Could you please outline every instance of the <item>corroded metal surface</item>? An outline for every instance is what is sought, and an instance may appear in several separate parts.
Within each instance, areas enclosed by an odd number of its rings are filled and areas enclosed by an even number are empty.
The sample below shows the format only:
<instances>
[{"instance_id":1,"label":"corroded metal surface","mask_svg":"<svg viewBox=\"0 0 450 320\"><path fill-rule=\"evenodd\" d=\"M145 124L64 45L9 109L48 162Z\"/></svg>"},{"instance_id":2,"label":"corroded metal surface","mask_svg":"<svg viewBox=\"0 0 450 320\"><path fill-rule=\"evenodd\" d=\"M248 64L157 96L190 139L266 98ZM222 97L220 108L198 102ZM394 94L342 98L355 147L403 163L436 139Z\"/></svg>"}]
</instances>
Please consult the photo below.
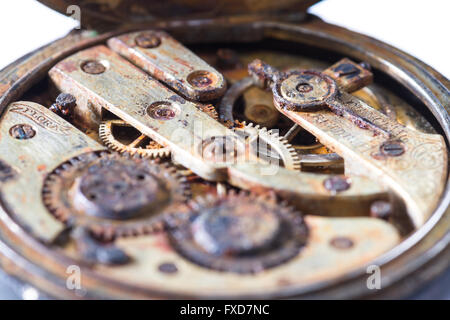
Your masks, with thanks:
<instances>
[{"instance_id":1,"label":"corroded metal surface","mask_svg":"<svg viewBox=\"0 0 450 320\"><path fill-rule=\"evenodd\" d=\"M192 209L182 219L178 212L174 218L169 217L170 233L173 245L182 255L198 264L215 270L239 273L256 273L282 264L296 256L307 241L308 231L301 214L282 204L277 204L275 199L231 193L223 196L198 199L189 205Z\"/></svg>"},{"instance_id":2,"label":"corroded metal surface","mask_svg":"<svg viewBox=\"0 0 450 320\"><path fill-rule=\"evenodd\" d=\"M274 103L280 111L312 133L326 145L351 162L356 162L368 170L367 174L391 187L403 197L414 224L418 227L423 225L435 207L444 187L447 171L447 152L444 139L439 135L422 134L405 128L344 91L358 89L372 76L367 73L360 78L358 77L365 71L346 60L334 65L324 73L335 75L335 81L321 73L311 71L283 74L257 60L249 66L250 72L261 78L263 83L273 80ZM336 72L342 65L352 67L353 73L348 74ZM330 107L333 113L318 109L324 105ZM338 82L341 91L337 91L336 82ZM347 77L353 77L351 82Z\"/></svg>"},{"instance_id":3,"label":"corroded metal surface","mask_svg":"<svg viewBox=\"0 0 450 320\"><path fill-rule=\"evenodd\" d=\"M219 272L203 268L187 261L183 258L171 247L169 238L165 235L161 235L150 238L121 239L117 244L121 248L127 248L129 254L141 262L152 260L154 267L148 268L149 272L137 281L128 277L129 273L136 272L139 263L123 269L99 267L99 271L139 286L150 284L173 293L177 292L189 296L194 296L199 298L208 297L250 296L257 291L273 292L279 290L289 290L300 284L304 286L311 285L318 281L330 280L357 265L364 265L382 252L391 248L398 242L399 238L392 226L382 221L368 218L329 218L313 216L305 216L305 222L309 229L308 241L302 249L300 254L285 263L258 273L245 275L227 272ZM176 265L178 270L175 276L168 277L162 277L158 274L157 265L168 261ZM352 248L345 250L335 248L330 243L335 237L345 237L352 240L354 244ZM143 246L146 250L142 251Z\"/></svg>"},{"instance_id":4,"label":"corroded metal surface","mask_svg":"<svg viewBox=\"0 0 450 320\"><path fill-rule=\"evenodd\" d=\"M217 181L226 180L241 188L256 190L272 189L287 197L304 196L309 202L317 202L317 211L322 212L320 202L329 197L329 192L323 188L322 181L328 176L320 177L307 173L295 174L275 165L264 166L253 154L246 152L247 141L241 139L237 134L198 110L193 103L185 100L143 73L105 47L101 46L82 51L59 63L50 71L50 75L60 89L76 96L78 101L88 101L99 111L103 107L134 126L140 131L159 143L171 147L173 159L207 180ZM358 196L363 194L366 201L384 196L385 190L363 177L352 177L352 189L335 195L336 201L350 202L361 202ZM98 75L88 75L79 68L82 62L96 59L109 66L105 73ZM297 183L280 182L279 176L291 176ZM113 85L117 84L126 91L119 93ZM222 151L222 147L236 147L236 150ZM355 205L355 210L366 206ZM295 203L300 205L306 201L302 200ZM277 171L277 175L271 174L273 170ZM218 156L213 153L220 149ZM258 164L247 163L252 161ZM101 85L105 82L109 85Z\"/></svg>"},{"instance_id":5,"label":"corroded metal surface","mask_svg":"<svg viewBox=\"0 0 450 320\"><path fill-rule=\"evenodd\" d=\"M121 153L138 154L144 157L153 158L167 158L170 154L170 148L162 146L132 127L132 126L125 121L120 119L103 120L99 126L99 136L103 143L110 149ZM133 130L130 134L129 129Z\"/></svg>"},{"instance_id":6,"label":"corroded metal surface","mask_svg":"<svg viewBox=\"0 0 450 320\"><path fill-rule=\"evenodd\" d=\"M367 291L365 267L368 263L378 263L383 267L382 290L387 295L398 294L405 291L389 291L395 282L412 287L403 278L418 271L434 270L427 277L448 265L448 251L441 251L448 245L448 214L442 214L447 207L445 195L437 209L425 225L406 238L400 239L392 225L377 219L363 218L333 219L306 215L305 221L310 230L310 241L298 257L279 267L272 268L269 274L258 273L253 279L231 274L219 274L189 263L171 248L167 236L163 234L134 238L121 239L113 243L135 261L119 267L100 266L83 268L83 281L89 297L200 297L199 288L204 289L201 297L256 297L274 297L309 296L343 297L374 294ZM267 36L309 43L313 41L318 45L338 50L349 56L367 60L372 66L386 71L406 85L429 106L440 122L445 134L449 129L442 117L445 110L435 106L448 104L448 81L424 65L396 50L380 44L374 40L313 20L301 25L292 25L285 23L260 22L257 27L246 27L241 25L240 30L263 30ZM1 263L8 272L62 297L75 297L75 293L64 289L65 269L68 265L79 262L78 257L69 246L62 255L36 241L25 232L22 224L12 219L14 213L4 207L8 212L0 211ZM22 71L0 78L7 83L6 90L16 83L17 91L12 90L0 100L2 106L9 104L8 99L18 95L45 73L47 67L57 61L36 64L41 58L32 57L33 63L23 67ZM171 27L169 23L161 24L170 29L184 42L199 35L197 27L189 28L189 35L179 27ZM425 129L418 121L414 121L400 108L396 108L400 120L410 127ZM1 178L10 181L19 173L3 161ZM208 26L209 37L229 29L202 22L197 26ZM155 105L154 112L162 120L170 117L163 105ZM147 262L152 266L145 275L138 280L132 276L140 273L139 265ZM75 43L66 49L66 53L56 52L54 57L63 57L81 43ZM397 145L387 145L383 152L399 152ZM312 275L307 268L308 261L317 267ZM360 251L361 247L367 248L375 243L379 244L368 252ZM335 265L338 261L340 269L327 270L326 265ZM97 39L91 39L86 43L94 43L109 36L102 36ZM20 77L30 70L36 70L27 78ZM236 33L230 32L226 35L237 40ZM316 65L316 69L324 69L327 65ZM19 131L20 135L27 135L28 130ZM391 247L388 255L379 256ZM201 190L212 190L206 184ZM233 22L228 20L228 27L233 28ZM37 135L32 138L18 141L32 141ZM223 193L223 186L217 190ZM414 286L421 282L414 280ZM387 242L379 243L380 238ZM92 249L97 245L90 243ZM350 166L351 171L358 169ZM418 280L424 277L413 277Z\"/></svg>"},{"instance_id":7,"label":"corroded metal surface","mask_svg":"<svg viewBox=\"0 0 450 320\"><path fill-rule=\"evenodd\" d=\"M33 235L46 242L51 242L64 230L64 226L57 220L49 215L41 199L41 193L44 179L53 169L59 165L61 160L68 159L84 153L99 150L106 150L103 146L90 139L74 127L60 118L43 106L29 102L17 102L10 105L6 114L2 117L0 125L1 130L0 148L2 155L3 165L17 173L9 179L3 179L1 186L2 200L5 206L14 212L14 217L28 228ZM19 140L11 136L9 128L17 124L25 124L31 126L36 132L32 138ZM41 147L48 144L46 148Z\"/></svg>"},{"instance_id":8,"label":"corroded metal surface","mask_svg":"<svg viewBox=\"0 0 450 320\"><path fill-rule=\"evenodd\" d=\"M158 231L162 229L162 217L172 204L182 202L186 199L188 187L185 183L185 179L178 175L169 167L145 160L107 154L87 153L63 163L46 177L43 187L43 201L50 213L58 219L72 227L81 226L89 230L98 237L104 240L109 240L122 236L130 236Z\"/></svg>"},{"instance_id":9,"label":"corroded metal surface","mask_svg":"<svg viewBox=\"0 0 450 320\"><path fill-rule=\"evenodd\" d=\"M181 95L190 99L200 101L210 101L221 97L226 89L226 83L222 75L185 47L165 32L150 30L128 34L118 37L109 39L108 44L110 48L125 57L149 73L155 78L165 83ZM138 40L145 36L158 38L158 43L152 47L140 45Z\"/></svg>"}]
</instances>

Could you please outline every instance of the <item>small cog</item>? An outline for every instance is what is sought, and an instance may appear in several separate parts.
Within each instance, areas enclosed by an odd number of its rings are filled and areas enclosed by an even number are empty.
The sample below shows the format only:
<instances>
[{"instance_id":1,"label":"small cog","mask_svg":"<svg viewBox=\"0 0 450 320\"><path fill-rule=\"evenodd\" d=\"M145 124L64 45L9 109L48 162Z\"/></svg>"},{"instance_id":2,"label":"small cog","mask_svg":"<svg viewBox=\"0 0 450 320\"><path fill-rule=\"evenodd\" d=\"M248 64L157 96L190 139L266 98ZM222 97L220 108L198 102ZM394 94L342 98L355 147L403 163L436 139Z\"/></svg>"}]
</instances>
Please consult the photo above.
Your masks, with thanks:
<instances>
[{"instance_id":1,"label":"small cog","mask_svg":"<svg viewBox=\"0 0 450 320\"><path fill-rule=\"evenodd\" d=\"M166 164L162 164L136 157L124 156L102 152L91 152L71 159L63 163L47 176L43 188L43 202L55 217L71 226L80 226L88 228L96 237L106 241L119 237L131 236L159 231L163 226L162 217L170 209L171 205L185 202L188 195L188 186L184 178L177 174L175 169L170 167Z\"/></svg>"},{"instance_id":2,"label":"small cog","mask_svg":"<svg viewBox=\"0 0 450 320\"><path fill-rule=\"evenodd\" d=\"M99 136L102 142L110 149L119 153L138 154L139 156L153 159L158 158L167 158L170 154L170 149L159 144L130 125L126 121L119 119L115 119L113 120L107 120L100 123L99 130ZM131 137L132 137L131 141L125 141Z\"/></svg>"},{"instance_id":3,"label":"small cog","mask_svg":"<svg viewBox=\"0 0 450 320\"><path fill-rule=\"evenodd\" d=\"M289 144L287 140L280 136L276 130L269 130L266 128L251 123L247 124L244 122L242 126L236 126L234 129L238 135L243 135L245 138L250 139L250 145L254 152L261 158L272 164L275 162L289 170L300 170L300 159L298 154L294 147L290 144Z\"/></svg>"},{"instance_id":4,"label":"small cog","mask_svg":"<svg viewBox=\"0 0 450 320\"><path fill-rule=\"evenodd\" d=\"M100 123L99 128L99 138L109 149L121 153L127 153L132 155L137 154L142 157L154 159L159 158L166 158L170 156L171 152L169 148L161 145L147 136L143 134L125 121L120 119L115 119L111 120L106 120ZM218 121L218 114L213 105L209 104L196 104L196 107L200 110L206 113L214 119Z\"/></svg>"},{"instance_id":5,"label":"small cog","mask_svg":"<svg viewBox=\"0 0 450 320\"><path fill-rule=\"evenodd\" d=\"M218 120L219 118L218 112L216 111L215 107L211 104L196 104L195 106L201 111L205 112L206 113L212 118L215 120Z\"/></svg>"},{"instance_id":6,"label":"small cog","mask_svg":"<svg viewBox=\"0 0 450 320\"><path fill-rule=\"evenodd\" d=\"M190 203L185 209L166 216L171 243L178 252L187 259L201 266L220 271L239 273L255 273L281 264L295 257L306 243L308 230L301 214L284 204L279 204L273 196L259 196L242 193L229 192L226 196L210 195L204 198L200 197Z\"/></svg>"}]
</instances>

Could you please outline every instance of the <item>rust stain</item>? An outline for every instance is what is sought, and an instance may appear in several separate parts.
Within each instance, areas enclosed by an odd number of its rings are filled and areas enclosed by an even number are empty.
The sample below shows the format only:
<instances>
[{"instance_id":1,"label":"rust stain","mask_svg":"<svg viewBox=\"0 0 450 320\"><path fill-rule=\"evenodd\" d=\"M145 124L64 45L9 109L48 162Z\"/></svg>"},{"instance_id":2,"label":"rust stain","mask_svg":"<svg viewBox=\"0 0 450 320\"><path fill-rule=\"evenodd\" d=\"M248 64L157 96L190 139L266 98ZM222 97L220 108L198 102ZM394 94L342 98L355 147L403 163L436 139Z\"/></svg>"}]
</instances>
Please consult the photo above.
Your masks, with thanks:
<instances>
[{"instance_id":1,"label":"rust stain","mask_svg":"<svg viewBox=\"0 0 450 320\"><path fill-rule=\"evenodd\" d=\"M157 235L155 240L153 244L154 246L155 247L162 251L166 252L170 252L173 251L173 250L169 242L169 240L166 234L159 234L161 235Z\"/></svg>"},{"instance_id":2,"label":"rust stain","mask_svg":"<svg viewBox=\"0 0 450 320\"><path fill-rule=\"evenodd\" d=\"M194 69L193 68L188 61L186 61L178 57L175 57L173 60L186 67L190 69Z\"/></svg>"},{"instance_id":3,"label":"rust stain","mask_svg":"<svg viewBox=\"0 0 450 320\"><path fill-rule=\"evenodd\" d=\"M74 61L69 60L65 60L61 62L60 61L59 68L63 70L70 73L71 72L77 71L79 67L78 66Z\"/></svg>"}]
</instances>

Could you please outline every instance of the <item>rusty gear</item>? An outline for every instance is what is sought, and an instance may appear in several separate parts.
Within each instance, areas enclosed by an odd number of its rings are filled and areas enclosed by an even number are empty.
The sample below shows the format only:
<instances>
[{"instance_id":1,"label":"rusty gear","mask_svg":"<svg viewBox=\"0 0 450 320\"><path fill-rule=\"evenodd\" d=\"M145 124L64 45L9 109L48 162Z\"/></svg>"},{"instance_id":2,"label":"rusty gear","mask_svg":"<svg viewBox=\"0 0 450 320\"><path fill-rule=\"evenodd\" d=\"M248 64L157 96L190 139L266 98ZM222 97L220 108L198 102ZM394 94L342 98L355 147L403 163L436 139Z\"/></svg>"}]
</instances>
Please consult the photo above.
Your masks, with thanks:
<instances>
[{"instance_id":1,"label":"rusty gear","mask_svg":"<svg viewBox=\"0 0 450 320\"><path fill-rule=\"evenodd\" d=\"M86 227L98 238L107 241L119 237L143 234L162 230L162 217L169 209L172 204L185 202L188 194L188 189L184 178L177 174L174 169L165 164L161 164L136 157L121 156L104 152L92 152L73 158L57 167L45 180L43 188L43 200L48 209L55 217L71 226L81 226Z\"/></svg>"},{"instance_id":2,"label":"rusty gear","mask_svg":"<svg viewBox=\"0 0 450 320\"><path fill-rule=\"evenodd\" d=\"M125 130L129 129L137 131L137 130L123 120L117 119L112 120L107 120L102 122L99 127L99 136L101 140L109 149L122 153L128 153L132 155L137 154L142 157L151 158L167 158L170 154L170 150L168 147L164 147L159 144L145 135L141 134L133 141L128 144L119 141L120 137L120 133L114 131L115 128L126 128Z\"/></svg>"},{"instance_id":3,"label":"rusty gear","mask_svg":"<svg viewBox=\"0 0 450 320\"><path fill-rule=\"evenodd\" d=\"M115 119L111 120L106 120L100 123L99 128L99 139L110 149L122 153L127 153L132 155L137 154L142 157L154 159L159 158L166 158L170 156L170 149L161 145L147 136L141 133L136 129L125 121L120 119ZM139 134L133 141L126 143L120 140L121 133L116 131L115 129L123 128L125 130L132 130L138 132ZM216 120L218 119L218 114L213 106L209 104L198 104L196 107L206 113Z\"/></svg>"},{"instance_id":4,"label":"rusty gear","mask_svg":"<svg viewBox=\"0 0 450 320\"><path fill-rule=\"evenodd\" d=\"M239 273L255 273L281 264L291 259L297 255L306 242L308 230L301 214L283 204L278 204L273 196L260 196L231 192L227 195L221 196L210 195L204 198L198 198L185 207L184 211L180 209L177 213L166 216L171 242L178 252L189 260L204 267L216 270Z\"/></svg>"},{"instance_id":5,"label":"rusty gear","mask_svg":"<svg viewBox=\"0 0 450 320\"><path fill-rule=\"evenodd\" d=\"M251 148L261 158L270 161L274 159L287 169L292 170L300 170L300 159L297 152L287 140L280 136L276 130L268 130L268 129L251 123L247 124L244 121L243 126L236 126L234 129L237 134L243 135L249 140Z\"/></svg>"},{"instance_id":6,"label":"rusty gear","mask_svg":"<svg viewBox=\"0 0 450 320\"><path fill-rule=\"evenodd\" d=\"M196 107L200 110L206 113L212 118L215 120L218 120L219 118L218 112L216 111L215 107L211 104L196 104Z\"/></svg>"}]
</instances>

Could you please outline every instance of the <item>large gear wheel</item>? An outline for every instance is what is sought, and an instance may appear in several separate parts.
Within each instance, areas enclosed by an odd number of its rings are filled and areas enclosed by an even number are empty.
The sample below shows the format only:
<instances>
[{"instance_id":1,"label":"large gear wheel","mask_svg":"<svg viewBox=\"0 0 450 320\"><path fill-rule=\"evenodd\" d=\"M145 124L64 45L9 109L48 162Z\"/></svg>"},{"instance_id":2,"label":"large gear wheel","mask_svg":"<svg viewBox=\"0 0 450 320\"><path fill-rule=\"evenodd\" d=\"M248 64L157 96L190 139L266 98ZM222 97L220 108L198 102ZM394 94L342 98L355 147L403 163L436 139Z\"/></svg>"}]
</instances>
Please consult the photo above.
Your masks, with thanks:
<instances>
[{"instance_id":1,"label":"large gear wheel","mask_svg":"<svg viewBox=\"0 0 450 320\"><path fill-rule=\"evenodd\" d=\"M250 140L250 145L256 154L261 158L271 163L277 162L282 166L290 170L300 170L300 159L297 152L287 140L280 136L276 130L269 130L266 128L251 123L247 124L243 123L243 126L236 126L234 129L237 134L241 135Z\"/></svg>"},{"instance_id":2,"label":"large gear wheel","mask_svg":"<svg viewBox=\"0 0 450 320\"><path fill-rule=\"evenodd\" d=\"M180 210L177 214L166 215L171 242L178 252L187 259L201 266L215 270L238 273L255 273L281 264L296 256L305 244L308 234L308 230L301 214L284 204L277 203L274 197L269 195L263 196L250 195L246 193L229 192L228 195L200 197L185 207L185 211Z\"/></svg>"},{"instance_id":3,"label":"large gear wheel","mask_svg":"<svg viewBox=\"0 0 450 320\"><path fill-rule=\"evenodd\" d=\"M43 200L48 209L55 217L71 226L82 226L88 228L97 238L107 241L119 237L138 235L161 230L163 226L162 217L170 208L172 204L182 203L187 199L188 189L184 178L177 174L174 169L165 164L161 164L136 157L123 156L101 152L92 152L73 158L57 167L45 180L43 188Z\"/></svg>"}]
</instances>

